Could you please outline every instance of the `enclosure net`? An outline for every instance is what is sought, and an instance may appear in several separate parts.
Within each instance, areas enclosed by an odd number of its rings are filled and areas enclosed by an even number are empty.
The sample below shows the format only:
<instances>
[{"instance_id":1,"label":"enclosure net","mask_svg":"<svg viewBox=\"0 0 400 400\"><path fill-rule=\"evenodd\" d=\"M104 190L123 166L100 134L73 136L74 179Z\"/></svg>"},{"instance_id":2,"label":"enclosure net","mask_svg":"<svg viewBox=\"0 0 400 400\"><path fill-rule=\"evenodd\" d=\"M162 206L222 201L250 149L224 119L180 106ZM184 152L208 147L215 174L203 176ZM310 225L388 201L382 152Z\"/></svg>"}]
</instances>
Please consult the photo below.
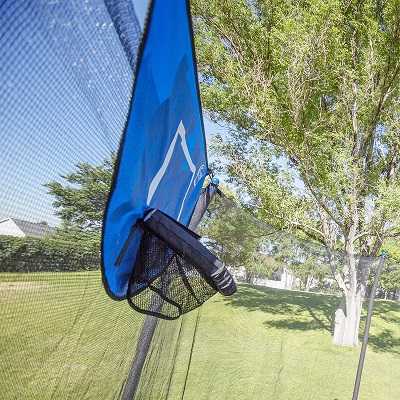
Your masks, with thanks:
<instances>
[{"instance_id":1,"label":"enclosure net","mask_svg":"<svg viewBox=\"0 0 400 400\"><path fill-rule=\"evenodd\" d=\"M101 220L111 181L113 158L126 122L132 89L134 65L147 4L129 0L31 0L2 0L0 4L0 183L0 398L5 399L137 399L145 400L260 399L349 399L351 395L360 348L333 346L335 327L344 318L342 293L331 273L326 252L321 246L298 237L277 231L232 200L216 195L198 230L203 242L229 266L238 283L238 293L230 299L217 295L200 307L171 322L136 312L125 302L111 301L102 287L99 260ZM398 399L400 394L395 382L400 380L400 330L398 326L399 303L377 299L360 399ZM211 295L215 292L200 279L196 268L174 255L169 276L152 283L188 310L202 302L189 288ZM355 257L361 283L361 339L369 296L380 259ZM176 306L152 296L134 299L136 306L162 310L175 318ZM338 271L343 271L349 260L338 251L334 256ZM174 292L174 279L179 279L187 291ZM152 246L157 239L149 234L142 246ZM82 197L76 196L78 187L86 188ZM146 257L160 255L146 251ZM388 271L396 265L388 262Z\"/></svg>"},{"instance_id":2,"label":"enclosure net","mask_svg":"<svg viewBox=\"0 0 400 400\"><path fill-rule=\"evenodd\" d=\"M340 339L341 332L338 328L345 309L342 292L332 274L329 258L334 256L337 270L345 273L348 262L344 253L338 251L331 255L319 244L291 234L281 232L254 216L252 210L239 207L235 201L219 196L215 196L199 228L204 243L229 265L238 283L238 293L231 297L215 296L201 307L175 321L158 321L155 325L151 343L136 392L136 399L304 399L351 399L360 350L360 346L346 347L333 344ZM378 290L361 390L360 399L376 398L395 399L399 388L389 383L398 378L398 372L384 364L390 361L400 366L397 316L400 311L400 304L382 300L382 293ZM368 306L373 284L381 258L356 256L357 271L363 284L360 314L361 323L356 340L362 342ZM249 262L243 258L257 242ZM376 373L379 364L385 371L385 376Z\"/></svg>"},{"instance_id":3,"label":"enclosure net","mask_svg":"<svg viewBox=\"0 0 400 400\"><path fill-rule=\"evenodd\" d=\"M135 10L133 2L124 0L18 1L0 1L0 183L0 398L6 399L107 399L119 397L131 364L138 334L143 318L125 303L114 302L105 295L99 269L99 232L104 205L111 179L111 161L126 121L132 89L134 64L142 28L135 12L142 13L145 7ZM74 224L83 230L61 225L65 216L55 214L57 196L53 195L61 185L70 184L71 194L85 176L91 209L87 210L81 203L82 219Z\"/></svg>"}]
</instances>

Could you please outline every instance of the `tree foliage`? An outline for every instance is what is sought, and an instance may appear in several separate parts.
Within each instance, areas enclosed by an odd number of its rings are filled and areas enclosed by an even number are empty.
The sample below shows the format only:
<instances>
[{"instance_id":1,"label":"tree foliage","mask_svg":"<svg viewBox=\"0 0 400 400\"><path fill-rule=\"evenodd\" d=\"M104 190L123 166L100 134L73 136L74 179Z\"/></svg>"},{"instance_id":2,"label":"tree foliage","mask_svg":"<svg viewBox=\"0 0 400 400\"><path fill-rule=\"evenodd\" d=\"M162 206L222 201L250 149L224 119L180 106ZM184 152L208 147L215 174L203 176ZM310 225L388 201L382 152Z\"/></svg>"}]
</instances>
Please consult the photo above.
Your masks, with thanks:
<instances>
[{"instance_id":1,"label":"tree foliage","mask_svg":"<svg viewBox=\"0 0 400 400\"><path fill-rule=\"evenodd\" d=\"M54 181L46 184L50 194L54 196L55 200L53 204L56 209L56 213L62 220L64 224L64 228L74 235L83 230L99 231L102 223L103 214L111 185L113 169L114 157L98 165L91 165L87 163L79 163L76 167L75 171L61 177L63 182Z\"/></svg>"},{"instance_id":2,"label":"tree foliage","mask_svg":"<svg viewBox=\"0 0 400 400\"><path fill-rule=\"evenodd\" d=\"M193 4L203 103L213 119L230 127L230 135L219 140L219 149L226 162L226 172L247 195L260 216L280 229L301 233L323 244L331 255L330 265L334 276L346 297L347 315L355 314L350 324L358 327L361 300L365 289L365 280L358 270L356 255L377 256L385 239L400 236L400 133L399 105L400 98L400 2L396 0L381 1L375 0L356 1L334 0L283 1L277 0L196 0ZM336 251L345 251L345 266L335 261ZM352 340L357 341L356 328Z\"/></svg>"},{"instance_id":3,"label":"tree foliage","mask_svg":"<svg viewBox=\"0 0 400 400\"><path fill-rule=\"evenodd\" d=\"M56 237L46 237L41 239L28 237L24 238L20 238L9 236L0 236L0 272L65 272L89 270L94 270L99 268L99 249L97 243L71 241L69 237L66 241Z\"/></svg>"},{"instance_id":4,"label":"tree foliage","mask_svg":"<svg viewBox=\"0 0 400 400\"><path fill-rule=\"evenodd\" d=\"M319 289L325 289L327 279L331 278L327 255L320 246L316 246L303 240L299 240L296 236L284 235L280 234L275 242L275 247L274 251L276 259L283 262L286 269L290 270L298 281L300 290ZM330 289L332 292L335 288L330 283Z\"/></svg>"},{"instance_id":5,"label":"tree foliage","mask_svg":"<svg viewBox=\"0 0 400 400\"><path fill-rule=\"evenodd\" d=\"M246 273L246 280L250 282L257 277L265 277L270 275L277 267L275 260L263 250L267 238L274 230L266 224L262 223L253 217L251 213L238 204L236 197L228 188L224 187L224 192L229 197L220 197L217 194L209 207L206 215L200 227L200 232L207 244L222 261L227 265L233 268L244 268Z\"/></svg>"},{"instance_id":6,"label":"tree foliage","mask_svg":"<svg viewBox=\"0 0 400 400\"><path fill-rule=\"evenodd\" d=\"M384 237L397 235L400 213L399 156L398 152L399 136L400 40L400 4L396 1L389 1L377 11L377 1L352 2L332 1L241 1L194 1L196 19L198 56L203 79L202 90L204 104L214 118L227 122L235 129L224 149L229 159L229 173L246 189L265 218L282 228L300 229L312 237L333 248L355 245L363 252L377 255ZM288 166L283 173L279 165L285 162Z\"/></svg>"}]
</instances>

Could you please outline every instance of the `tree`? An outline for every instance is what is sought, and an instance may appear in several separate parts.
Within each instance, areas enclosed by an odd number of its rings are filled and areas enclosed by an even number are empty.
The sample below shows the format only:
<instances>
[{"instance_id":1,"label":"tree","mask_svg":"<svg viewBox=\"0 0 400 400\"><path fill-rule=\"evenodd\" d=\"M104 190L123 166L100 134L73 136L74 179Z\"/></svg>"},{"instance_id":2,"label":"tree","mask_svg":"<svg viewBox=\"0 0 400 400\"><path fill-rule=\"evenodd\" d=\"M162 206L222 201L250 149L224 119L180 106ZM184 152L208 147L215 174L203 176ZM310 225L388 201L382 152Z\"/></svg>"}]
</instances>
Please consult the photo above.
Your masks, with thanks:
<instances>
[{"instance_id":1,"label":"tree","mask_svg":"<svg viewBox=\"0 0 400 400\"><path fill-rule=\"evenodd\" d=\"M310 248L304 249L300 247L289 256L287 250L283 259L285 260L287 267L291 272L299 281L299 289L302 290L309 291L312 287L323 288L326 280L329 276L325 259L318 254L313 252Z\"/></svg>"},{"instance_id":2,"label":"tree","mask_svg":"<svg viewBox=\"0 0 400 400\"><path fill-rule=\"evenodd\" d=\"M207 213L200 226L200 233L207 244L222 261L227 265L233 268L243 267L246 271L246 280L250 283L255 277L260 275L263 271L267 274L266 270L271 263L266 254L260 255L261 248L266 236L271 235L271 227L265 224L261 224L248 212L236 203L235 195L227 188L223 188L224 193L229 197L222 197L216 196L208 208Z\"/></svg>"},{"instance_id":3,"label":"tree","mask_svg":"<svg viewBox=\"0 0 400 400\"><path fill-rule=\"evenodd\" d=\"M385 299L389 298L398 299L400 287L400 264L388 263L382 272L380 280L380 288L383 290Z\"/></svg>"},{"instance_id":4,"label":"tree","mask_svg":"<svg viewBox=\"0 0 400 400\"><path fill-rule=\"evenodd\" d=\"M282 230L300 233L324 246L327 252L330 269L343 294L343 305L336 313L334 344L357 346L362 302L366 288L366 272L379 252L384 240L400 236L400 176L399 172L400 116L400 2L396 0L381 1L315 0L302 1L258 0L195 0L193 4L197 51L201 80L201 92L204 106L214 120L226 124L231 134L219 139L219 148L226 162L226 172L247 195L255 212L269 223Z\"/></svg>"},{"instance_id":5,"label":"tree","mask_svg":"<svg viewBox=\"0 0 400 400\"><path fill-rule=\"evenodd\" d=\"M285 232L286 233L275 234L271 243L273 246L273 252L275 259L285 266L286 270L290 271L291 275L295 277L300 290L310 290L312 285L313 288L321 288L325 287L327 278L329 278L329 270L327 264L327 258L324 249L319 245L305 240Z\"/></svg>"},{"instance_id":6,"label":"tree","mask_svg":"<svg viewBox=\"0 0 400 400\"><path fill-rule=\"evenodd\" d=\"M385 266L381 274L380 281L380 287L382 290L385 298L392 298L400 301L400 251L399 247L398 242L393 240L389 240L382 246L390 255L390 260L387 261Z\"/></svg>"},{"instance_id":7,"label":"tree","mask_svg":"<svg viewBox=\"0 0 400 400\"><path fill-rule=\"evenodd\" d=\"M113 171L114 159L112 156L111 160L107 160L96 166L85 163L79 163L76 167L76 171L61 177L66 183L54 181L44 185L49 189L49 193L55 197L54 206L57 209L56 214L60 217L63 222L63 234L67 234L80 237L88 235L87 231L94 233L99 237L99 233L102 223L103 214L111 185Z\"/></svg>"},{"instance_id":8,"label":"tree","mask_svg":"<svg viewBox=\"0 0 400 400\"><path fill-rule=\"evenodd\" d=\"M274 272L275 272L282 266L277 259L271 255L266 254L256 250L247 257L244 261L244 266L246 273L246 283L254 283L257 278L265 279L267 278L271 278Z\"/></svg>"}]
</instances>

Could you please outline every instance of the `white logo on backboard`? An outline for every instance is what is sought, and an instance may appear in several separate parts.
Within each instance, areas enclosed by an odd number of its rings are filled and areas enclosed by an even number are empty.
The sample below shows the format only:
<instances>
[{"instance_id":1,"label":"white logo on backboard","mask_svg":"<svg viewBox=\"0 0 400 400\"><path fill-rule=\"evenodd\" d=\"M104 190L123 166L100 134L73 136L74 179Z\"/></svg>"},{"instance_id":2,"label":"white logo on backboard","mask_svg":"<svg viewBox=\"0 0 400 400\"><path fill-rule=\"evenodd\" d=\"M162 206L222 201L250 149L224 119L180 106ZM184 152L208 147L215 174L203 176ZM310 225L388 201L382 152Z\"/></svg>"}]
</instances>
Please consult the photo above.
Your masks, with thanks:
<instances>
[{"instance_id":1,"label":"white logo on backboard","mask_svg":"<svg viewBox=\"0 0 400 400\"><path fill-rule=\"evenodd\" d=\"M152 199L167 169L172 158L173 153L177 142L180 137L180 143L188 165L190 170L192 174L190 182L185 193L185 195L182 201L177 219L179 222L185 201L193 182L195 181L196 171L196 167L193 162L190 155L187 144L186 139L186 130L184 126L182 121L180 121L179 125L170 145L167 152L163 162L160 168L152 180L150 184L147 199L147 205L149 206ZM202 165L200 168L204 167Z\"/></svg>"}]
</instances>

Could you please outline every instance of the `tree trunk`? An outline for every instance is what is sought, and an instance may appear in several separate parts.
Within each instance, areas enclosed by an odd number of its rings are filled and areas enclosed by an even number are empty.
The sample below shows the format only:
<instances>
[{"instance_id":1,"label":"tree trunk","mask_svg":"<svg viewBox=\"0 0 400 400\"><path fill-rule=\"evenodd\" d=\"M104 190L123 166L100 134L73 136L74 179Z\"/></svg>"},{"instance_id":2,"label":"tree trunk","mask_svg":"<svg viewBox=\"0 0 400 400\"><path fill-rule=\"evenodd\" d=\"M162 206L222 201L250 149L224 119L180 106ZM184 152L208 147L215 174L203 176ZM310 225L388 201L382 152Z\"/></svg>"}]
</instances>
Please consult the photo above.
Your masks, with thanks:
<instances>
[{"instance_id":1,"label":"tree trunk","mask_svg":"<svg viewBox=\"0 0 400 400\"><path fill-rule=\"evenodd\" d=\"M283 288L287 290L292 290L294 285L294 281L295 279L293 273L289 270L285 268L284 267L281 279L283 282Z\"/></svg>"},{"instance_id":2,"label":"tree trunk","mask_svg":"<svg viewBox=\"0 0 400 400\"><path fill-rule=\"evenodd\" d=\"M348 251L346 257L347 260L344 272L345 279L340 279L340 284L343 294L343 299L338 309L335 313L335 324L333 341L336 345L356 347L359 343L359 330L363 300L366 294L368 273L371 266L371 257L360 257L357 261L353 251Z\"/></svg>"},{"instance_id":3,"label":"tree trunk","mask_svg":"<svg viewBox=\"0 0 400 400\"><path fill-rule=\"evenodd\" d=\"M311 276L307 276L305 288L305 291L308 292L310 291L312 283L313 283L313 277Z\"/></svg>"},{"instance_id":4,"label":"tree trunk","mask_svg":"<svg viewBox=\"0 0 400 400\"><path fill-rule=\"evenodd\" d=\"M254 273L245 269L245 279L246 283L250 284L254 284Z\"/></svg>"},{"instance_id":5,"label":"tree trunk","mask_svg":"<svg viewBox=\"0 0 400 400\"><path fill-rule=\"evenodd\" d=\"M362 305L362 297L360 293L349 292L345 294L339 307L335 313L335 323L333 340L334 344L342 346L349 346L354 347L359 344L359 338L358 340Z\"/></svg>"}]
</instances>

